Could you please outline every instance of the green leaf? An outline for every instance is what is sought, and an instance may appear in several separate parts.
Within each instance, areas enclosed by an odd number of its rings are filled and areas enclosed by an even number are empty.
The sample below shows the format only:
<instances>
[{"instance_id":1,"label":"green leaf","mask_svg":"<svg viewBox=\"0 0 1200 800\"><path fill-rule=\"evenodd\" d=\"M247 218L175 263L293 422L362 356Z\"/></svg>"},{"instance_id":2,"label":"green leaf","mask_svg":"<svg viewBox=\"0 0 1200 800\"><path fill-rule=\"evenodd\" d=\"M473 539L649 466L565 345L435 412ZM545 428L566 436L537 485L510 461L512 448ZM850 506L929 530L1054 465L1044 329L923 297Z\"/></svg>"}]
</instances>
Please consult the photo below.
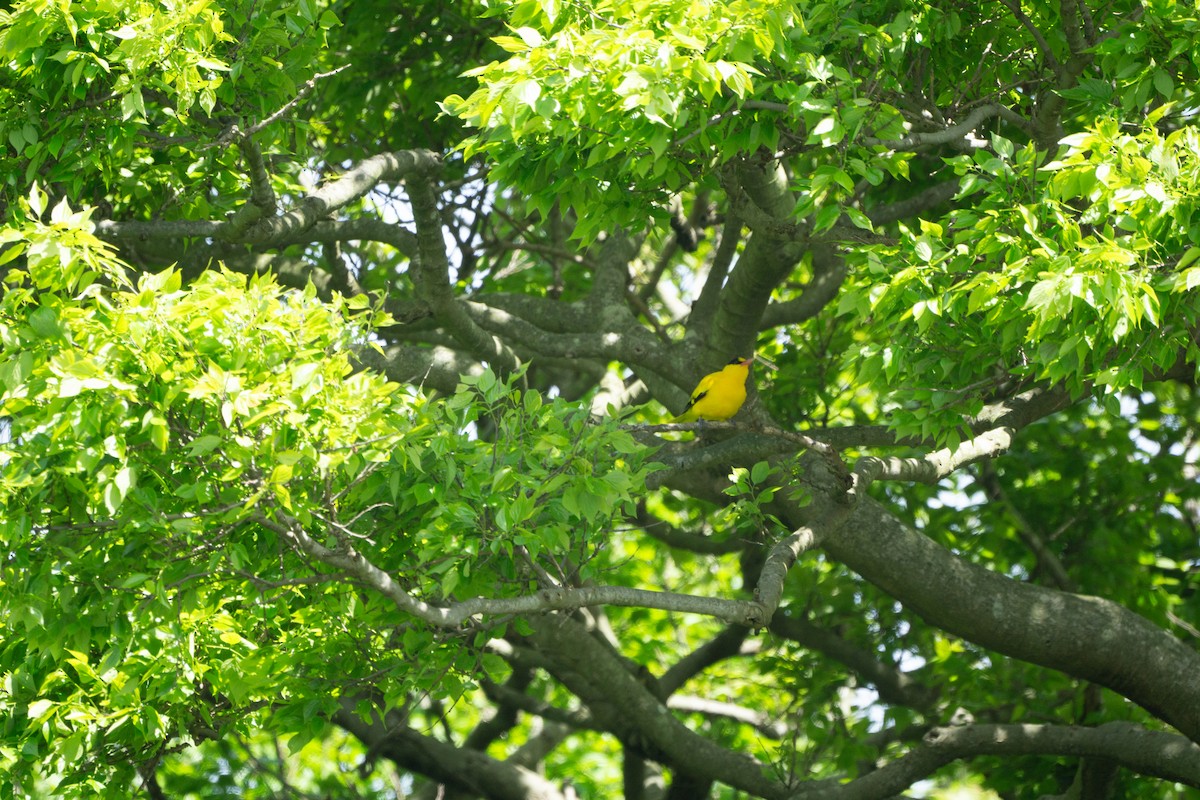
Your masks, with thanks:
<instances>
[{"instance_id":1,"label":"green leaf","mask_svg":"<svg viewBox=\"0 0 1200 800\"><path fill-rule=\"evenodd\" d=\"M832 228L837 222L841 215L841 208L835 205L823 207L819 210L815 218L814 225L814 232L820 232Z\"/></svg>"},{"instance_id":2,"label":"green leaf","mask_svg":"<svg viewBox=\"0 0 1200 800\"><path fill-rule=\"evenodd\" d=\"M146 115L146 111L142 94L140 87L135 86L121 96L121 101L122 119L139 121L145 119Z\"/></svg>"},{"instance_id":3,"label":"green leaf","mask_svg":"<svg viewBox=\"0 0 1200 800\"><path fill-rule=\"evenodd\" d=\"M311 385L320 375L322 365L316 362L297 364L291 368L291 387L292 391L300 391Z\"/></svg>"},{"instance_id":4,"label":"green leaf","mask_svg":"<svg viewBox=\"0 0 1200 800\"><path fill-rule=\"evenodd\" d=\"M27 717L36 724L42 723L49 717L56 705L54 701L45 698L35 700L30 703L26 712Z\"/></svg>"},{"instance_id":5,"label":"green leaf","mask_svg":"<svg viewBox=\"0 0 1200 800\"><path fill-rule=\"evenodd\" d=\"M525 26L517 28L513 31L517 34L527 47L532 48L538 47L542 45L544 40L540 32L535 29Z\"/></svg>"},{"instance_id":6,"label":"green leaf","mask_svg":"<svg viewBox=\"0 0 1200 800\"><path fill-rule=\"evenodd\" d=\"M541 87L536 80L525 80L516 85L513 90L514 94L521 103L531 108L536 108L538 99L541 95Z\"/></svg>"},{"instance_id":7,"label":"green leaf","mask_svg":"<svg viewBox=\"0 0 1200 800\"><path fill-rule=\"evenodd\" d=\"M25 242L13 242L0 251L0 266L9 262L17 258L25 253L26 247ZM1 238L0 243L4 243Z\"/></svg>"},{"instance_id":8,"label":"green leaf","mask_svg":"<svg viewBox=\"0 0 1200 800\"><path fill-rule=\"evenodd\" d=\"M146 573L136 572L125 577L120 583L120 588L127 590L135 588L145 583L154 577Z\"/></svg>"},{"instance_id":9,"label":"green leaf","mask_svg":"<svg viewBox=\"0 0 1200 800\"><path fill-rule=\"evenodd\" d=\"M174 292L179 291L182 285L182 275L177 269L169 268L156 273L146 273L139 278L138 285L139 290L147 292Z\"/></svg>"},{"instance_id":10,"label":"green leaf","mask_svg":"<svg viewBox=\"0 0 1200 800\"><path fill-rule=\"evenodd\" d=\"M197 437L189 443L189 456L193 457L206 454L211 452L221 445L223 441L223 437L213 434L208 434Z\"/></svg>"},{"instance_id":11,"label":"green leaf","mask_svg":"<svg viewBox=\"0 0 1200 800\"><path fill-rule=\"evenodd\" d=\"M1174 81L1169 73L1164 70L1160 69L1154 72L1153 80L1153 84L1157 92L1164 98L1168 99L1173 97L1175 92L1175 86Z\"/></svg>"},{"instance_id":12,"label":"green leaf","mask_svg":"<svg viewBox=\"0 0 1200 800\"><path fill-rule=\"evenodd\" d=\"M851 207L845 207L842 210L856 227L869 231L874 231L875 229L873 224L866 214L855 208Z\"/></svg>"},{"instance_id":13,"label":"green leaf","mask_svg":"<svg viewBox=\"0 0 1200 800\"><path fill-rule=\"evenodd\" d=\"M48 306L41 306L29 315L28 319L30 326L36 335L44 339L57 339L62 337L62 331L59 325L56 312Z\"/></svg>"},{"instance_id":14,"label":"green leaf","mask_svg":"<svg viewBox=\"0 0 1200 800\"><path fill-rule=\"evenodd\" d=\"M507 52L518 53L526 51L529 47L527 43L518 37L508 36L494 36L492 41ZM484 74L487 68L481 67L476 71L468 71L467 75L476 74Z\"/></svg>"},{"instance_id":15,"label":"green leaf","mask_svg":"<svg viewBox=\"0 0 1200 800\"><path fill-rule=\"evenodd\" d=\"M1042 313L1046 312L1056 301L1061 289L1061 283L1056 277L1039 281L1031 288L1025 307Z\"/></svg>"},{"instance_id":16,"label":"green leaf","mask_svg":"<svg viewBox=\"0 0 1200 800\"><path fill-rule=\"evenodd\" d=\"M1191 267L1184 270L1176 275L1172 287L1173 292L1190 291L1200 285L1200 267Z\"/></svg>"},{"instance_id":17,"label":"green leaf","mask_svg":"<svg viewBox=\"0 0 1200 800\"><path fill-rule=\"evenodd\" d=\"M44 213L48 199L47 195L34 181L31 185L27 200L30 209L35 217L40 219ZM21 147L16 147L19 152Z\"/></svg>"}]
</instances>

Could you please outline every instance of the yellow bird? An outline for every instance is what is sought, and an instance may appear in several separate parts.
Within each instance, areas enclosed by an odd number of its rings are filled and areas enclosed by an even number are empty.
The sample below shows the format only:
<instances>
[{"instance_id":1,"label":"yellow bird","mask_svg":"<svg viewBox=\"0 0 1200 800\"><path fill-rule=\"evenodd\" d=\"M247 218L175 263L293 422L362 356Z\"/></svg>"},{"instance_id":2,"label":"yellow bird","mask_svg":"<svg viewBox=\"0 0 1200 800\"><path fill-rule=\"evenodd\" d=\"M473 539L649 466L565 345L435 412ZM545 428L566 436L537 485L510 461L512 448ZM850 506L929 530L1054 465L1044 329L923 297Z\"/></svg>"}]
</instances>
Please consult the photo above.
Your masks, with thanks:
<instances>
[{"instance_id":1,"label":"yellow bird","mask_svg":"<svg viewBox=\"0 0 1200 800\"><path fill-rule=\"evenodd\" d=\"M746 399L746 382L754 357L744 359L734 358L721 371L708 374L702 378L692 393L685 409L673 422L688 422L698 420L723 421L729 419L739 411Z\"/></svg>"}]
</instances>

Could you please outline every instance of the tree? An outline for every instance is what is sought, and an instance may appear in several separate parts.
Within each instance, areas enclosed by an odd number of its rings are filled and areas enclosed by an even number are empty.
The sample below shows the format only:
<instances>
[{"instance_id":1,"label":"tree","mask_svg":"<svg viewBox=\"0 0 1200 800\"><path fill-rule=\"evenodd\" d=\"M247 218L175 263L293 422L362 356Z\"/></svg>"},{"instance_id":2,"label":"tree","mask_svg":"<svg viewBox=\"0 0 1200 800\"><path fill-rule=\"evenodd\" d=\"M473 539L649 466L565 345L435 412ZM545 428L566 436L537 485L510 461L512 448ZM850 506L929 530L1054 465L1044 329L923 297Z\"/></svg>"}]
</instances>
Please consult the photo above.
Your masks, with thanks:
<instances>
[{"instance_id":1,"label":"tree","mask_svg":"<svg viewBox=\"0 0 1200 800\"><path fill-rule=\"evenodd\" d=\"M980 797L1188 797L1200 788L1199 426L1200 142L1195 123L1199 18L1173 2L998 4L645 0L380 3L209 2L146 4L25 0L0 13L2 350L0 740L1 796L647 798L892 798L974 791ZM731 422L664 424L703 374L752 351L775 363L755 368L748 404Z\"/></svg>"}]
</instances>

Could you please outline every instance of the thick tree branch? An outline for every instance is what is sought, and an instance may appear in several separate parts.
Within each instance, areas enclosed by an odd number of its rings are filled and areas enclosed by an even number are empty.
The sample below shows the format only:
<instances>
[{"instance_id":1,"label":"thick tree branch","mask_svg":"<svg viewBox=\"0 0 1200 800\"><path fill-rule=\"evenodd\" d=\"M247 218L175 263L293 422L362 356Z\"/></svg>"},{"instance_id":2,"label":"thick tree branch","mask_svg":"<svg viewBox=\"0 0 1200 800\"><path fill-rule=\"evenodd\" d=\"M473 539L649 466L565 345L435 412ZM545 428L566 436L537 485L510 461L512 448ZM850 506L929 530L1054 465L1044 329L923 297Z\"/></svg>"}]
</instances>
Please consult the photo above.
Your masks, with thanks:
<instances>
[{"instance_id":1,"label":"thick tree branch","mask_svg":"<svg viewBox=\"0 0 1200 800\"><path fill-rule=\"evenodd\" d=\"M711 335L705 338L711 348L729 357L752 350L763 314L772 293L789 274L800 253L796 243L783 239L764 230L755 230L730 274L713 321ZM787 177L777 161L744 163L736 172L739 186L754 207L776 221L789 221L796 202L788 187Z\"/></svg>"},{"instance_id":2,"label":"thick tree branch","mask_svg":"<svg viewBox=\"0 0 1200 800\"><path fill-rule=\"evenodd\" d=\"M449 263L436 194L430 180L424 176L412 176L406 182L410 202L412 206L417 243L417 257L413 272L413 280L419 297L427 303L437 318L455 338L468 349L487 361L499 372L507 372L517 368L521 361L500 339L477 326L452 290Z\"/></svg>"},{"instance_id":3,"label":"thick tree branch","mask_svg":"<svg viewBox=\"0 0 1200 800\"><path fill-rule=\"evenodd\" d=\"M1091 42L1097 38L1089 12L1076 0L1062 0L1059 6L1063 33L1068 45L1069 55L1056 71L1055 87L1039 92L1037 110L1034 116L1034 137L1038 147L1053 153L1063 133L1061 118L1067 101L1061 92L1074 86L1083 73L1093 61ZM1146 9L1139 4L1132 12L1121 20L1108 35L1112 35L1124 25L1137 23Z\"/></svg>"},{"instance_id":4,"label":"thick tree branch","mask_svg":"<svg viewBox=\"0 0 1200 800\"><path fill-rule=\"evenodd\" d=\"M676 386L682 386L695 379L686 363L664 348L654 333L639 323L624 307L608 307L602 312L592 309L588 304L568 306L557 301L541 301L544 305L558 307L538 312L531 303L510 302L510 297L488 298L488 303L465 300L459 301L465 312L480 329L503 339L519 351L526 351L538 357L568 359L578 368L578 359L620 360L631 366L653 371L655 375L668 377ZM553 322L549 328L541 324L546 317ZM664 392L668 391L660 380Z\"/></svg>"},{"instance_id":5,"label":"thick tree branch","mask_svg":"<svg viewBox=\"0 0 1200 800\"><path fill-rule=\"evenodd\" d=\"M709 423L708 427L714 430L722 430L725 425L744 431L739 435L713 442L683 443L674 446L663 445L656 458L668 468L651 474L647 481L647 488L656 488L663 485L674 485L676 480L682 475L699 473L710 469L726 467L732 464L752 464L773 455L794 452L797 446L791 442L750 430L736 423ZM651 437L655 443L663 444L657 437ZM692 422L679 425L693 426ZM695 430L704 431L704 425ZM658 429L666 426L654 426Z\"/></svg>"},{"instance_id":6,"label":"thick tree branch","mask_svg":"<svg viewBox=\"0 0 1200 800\"><path fill-rule=\"evenodd\" d=\"M1070 393L1061 389L1048 389L1037 387L986 407L966 423L977 435L956 447L945 447L920 457L904 458L867 456L859 459L853 469L866 486L877 480L935 483L969 464L999 455L1012 445L1014 435L1022 428L1070 406Z\"/></svg>"},{"instance_id":7,"label":"thick tree branch","mask_svg":"<svg viewBox=\"0 0 1200 800\"><path fill-rule=\"evenodd\" d=\"M1097 757L1111 760L1139 773L1200 787L1200 747L1176 735L1148 730L1130 723L1113 722L1094 728L1048 725L972 725L936 728L926 734L923 745L906 755L833 791L796 795L807 800L878 800L903 790L954 760L982 755L1029 755Z\"/></svg>"},{"instance_id":8,"label":"thick tree branch","mask_svg":"<svg viewBox=\"0 0 1200 800\"><path fill-rule=\"evenodd\" d=\"M953 448L944 448L917 458L889 458L863 457L856 463L855 470L868 484L876 480L891 480L916 481L932 485L966 465L1001 454L1010 448L1015 431L1007 427L1000 427L985 432Z\"/></svg>"},{"instance_id":9,"label":"thick tree branch","mask_svg":"<svg viewBox=\"0 0 1200 800\"><path fill-rule=\"evenodd\" d=\"M496 760L479 751L461 748L419 733L406 727L387 727L380 720L373 723L363 722L348 701L343 701L344 708L334 713L333 721L366 744L371 751L392 761L404 768L429 777L443 784L474 793L489 800L567 800L559 789L537 773L519 765Z\"/></svg>"},{"instance_id":10,"label":"thick tree branch","mask_svg":"<svg viewBox=\"0 0 1200 800\"><path fill-rule=\"evenodd\" d=\"M408 150L381 154L367 158L334 180L329 182L304 198L298 203L299 207L283 217L285 227L309 228L317 220L365 196L380 183L404 181L415 178L426 178L438 172L441 167L440 157L435 153L425 150Z\"/></svg>"},{"instance_id":11,"label":"thick tree branch","mask_svg":"<svg viewBox=\"0 0 1200 800\"><path fill-rule=\"evenodd\" d=\"M1090 46L1081 23L1081 4L1076 0L1060 0L1060 16L1062 23L1062 29L1072 56L1084 55Z\"/></svg>"},{"instance_id":12,"label":"thick tree branch","mask_svg":"<svg viewBox=\"0 0 1200 800\"><path fill-rule=\"evenodd\" d=\"M1141 617L1102 598L1070 594L1012 580L961 559L919 533L904 526L869 497L860 497L850 516L835 535L822 537L822 546L832 556L905 604L930 624L1001 653L1100 684L1135 701L1194 740L1200 741L1200 684L1189 677L1200 673L1200 654Z\"/></svg>"},{"instance_id":13,"label":"thick tree branch","mask_svg":"<svg viewBox=\"0 0 1200 800\"><path fill-rule=\"evenodd\" d=\"M704 431L736 431L742 434L701 446L664 445L658 454L669 469L651 476L649 485L656 486L672 479L672 472L700 470L724 464L745 464L799 449L814 451L832 456L839 450L849 447L921 446L929 443L909 438L899 438L884 426L855 426L812 430L808 435L788 431L755 420L748 422L735 421L669 424L646 426L645 431L693 430ZM987 406L977 416L966 420L967 427L982 437L972 445L964 445L962 452L943 449L922 457L904 459L865 457L859 470L868 483L877 479L933 481L945 470L952 470L1002 451L1005 437L1033 422L1072 405L1070 395L1064 390L1038 387Z\"/></svg>"},{"instance_id":14,"label":"thick tree branch","mask_svg":"<svg viewBox=\"0 0 1200 800\"><path fill-rule=\"evenodd\" d=\"M308 229L247 246L225 237L236 237L232 223L160 221L156 222L102 223L109 232L108 239L122 247L125 256L138 266L153 268L176 263L187 277L195 276L214 262L220 262L232 270L246 274L274 273L283 285L301 288L311 279L323 298L328 298L332 289L337 288L344 294L351 294L331 280L328 273L307 260L269 253L293 245L325 244L329 245L357 241L376 242L391 246L410 259L415 252L415 236L403 227L372 218L354 218L343 220L321 220ZM389 300L389 305L398 306L401 301Z\"/></svg>"},{"instance_id":15,"label":"thick tree branch","mask_svg":"<svg viewBox=\"0 0 1200 800\"><path fill-rule=\"evenodd\" d=\"M597 268L594 273L592 286L585 303L595 311L607 314L618 308L626 309L626 296L630 282L629 264L637 255L644 236L632 237L624 231L619 229L609 233L600 246L600 251L595 260Z\"/></svg>"},{"instance_id":16,"label":"thick tree branch","mask_svg":"<svg viewBox=\"0 0 1200 800\"><path fill-rule=\"evenodd\" d=\"M433 174L440 166L440 159L432 152L419 150L380 154L364 160L335 180L331 181L298 201L290 210L279 216L259 218L249 226L232 221L175 221L123 222L102 219L96 223L95 232L98 237L112 241L135 241L143 238L156 239L174 239L200 237L250 244L266 244L289 241L310 229L329 214L366 195L370 190L383 181L398 181L414 176Z\"/></svg>"},{"instance_id":17,"label":"thick tree branch","mask_svg":"<svg viewBox=\"0 0 1200 800\"><path fill-rule=\"evenodd\" d=\"M601 726L615 735L628 748L690 775L718 781L756 796L771 800L786 796L786 787L768 777L764 765L747 756L730 751L694 733L669 713L663 703L631 674L613 651L596 640L578 623L566 617L554 615L534 618L529 639L547 660L547 668L555 678L581 699Z\"/></svg>"},{"instance_id":18,"label":"thick tree branch","mask_svg":"<svg viewBox=\"0 0 1200 800\"><path fill-rule=\"evenodd\" d=\"M461 352L437 345L432 347L387 347L382 353L370 347L364 347L356 352L356 360L365 367L378 371L397 383L410 383L419 387L435 389L446 394L453 394L463 375L479 375L484 369L477 359L468 357Z\"/></svg>"},{"instance_id":19,"label":"thick tree branch","mask_svg":"<svg viewBox=\"0 0 1200 800\"><path fill-rule=\"evenodd\" d=\"M243 138L238 141L238 146L246 163L250 175L251 185L251 204L259 208L263 216L273 216L277 210L277 201L261 150L253 140L248 138Z\"/></svg>"},{"instance_id":20,"label":"thick tree branch","mask_svg":"<svg viewBox=\"0 0 1200 800\"><path fill-rule=\"evenodd\" d=\"M869 146L877 146L896 151L914 150L930 146L948 144L963 139L985 121L998 116L1010 123L1026 131L1030 130L1030 123L1007 107L995 103L975 107L961 122L936 131L913 133L899 139L881 139L874 137L863 137L862 142Z\"/></svg>"},{"instance_id":21,"label":"thick tree branch","mask_svg":"<svg viewBox=\"0 0 1200 800\"><path fill-rule=\"evenodd\" d=\"M810 527L802 526L777 542L770 550L762 567L754 592L756 600L761 604L767 619L773 616L782 598L784 585L787 574L799 556L816 545L818 541L817 533ZM841 520L835 517L821 520L830 529L834 529ZM842 507L842 517L849 511L848 507Z\"/></svg>"}]
</instances>

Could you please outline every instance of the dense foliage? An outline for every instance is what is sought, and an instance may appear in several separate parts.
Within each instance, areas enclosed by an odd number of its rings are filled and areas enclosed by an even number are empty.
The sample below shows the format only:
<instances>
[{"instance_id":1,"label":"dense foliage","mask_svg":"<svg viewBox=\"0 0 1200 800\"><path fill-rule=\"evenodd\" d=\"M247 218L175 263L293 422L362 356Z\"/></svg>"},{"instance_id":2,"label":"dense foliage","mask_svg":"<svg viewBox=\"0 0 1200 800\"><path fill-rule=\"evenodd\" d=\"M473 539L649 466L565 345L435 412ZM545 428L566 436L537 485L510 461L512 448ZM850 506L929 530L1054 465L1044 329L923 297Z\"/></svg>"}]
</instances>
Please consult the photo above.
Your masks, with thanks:
<instances>
[{"instance_id":1,"label":"dense foliage","mask_svg":"<svg viewBox=\"0 0 1200 800\"><path fill-rule=\"evenodd\" d=\"M1200 398L1200 137L1195 118L1200 16L1175 2L948 3L750 0L433 0L396 6L375 2L25 0L0 11L0 542L0 796L645 798L1188 797L1200 789ZM663 425L703 374L752 351L775 363L754 368L749 402L731 423Z\"/></svg>"}]
</instances>

